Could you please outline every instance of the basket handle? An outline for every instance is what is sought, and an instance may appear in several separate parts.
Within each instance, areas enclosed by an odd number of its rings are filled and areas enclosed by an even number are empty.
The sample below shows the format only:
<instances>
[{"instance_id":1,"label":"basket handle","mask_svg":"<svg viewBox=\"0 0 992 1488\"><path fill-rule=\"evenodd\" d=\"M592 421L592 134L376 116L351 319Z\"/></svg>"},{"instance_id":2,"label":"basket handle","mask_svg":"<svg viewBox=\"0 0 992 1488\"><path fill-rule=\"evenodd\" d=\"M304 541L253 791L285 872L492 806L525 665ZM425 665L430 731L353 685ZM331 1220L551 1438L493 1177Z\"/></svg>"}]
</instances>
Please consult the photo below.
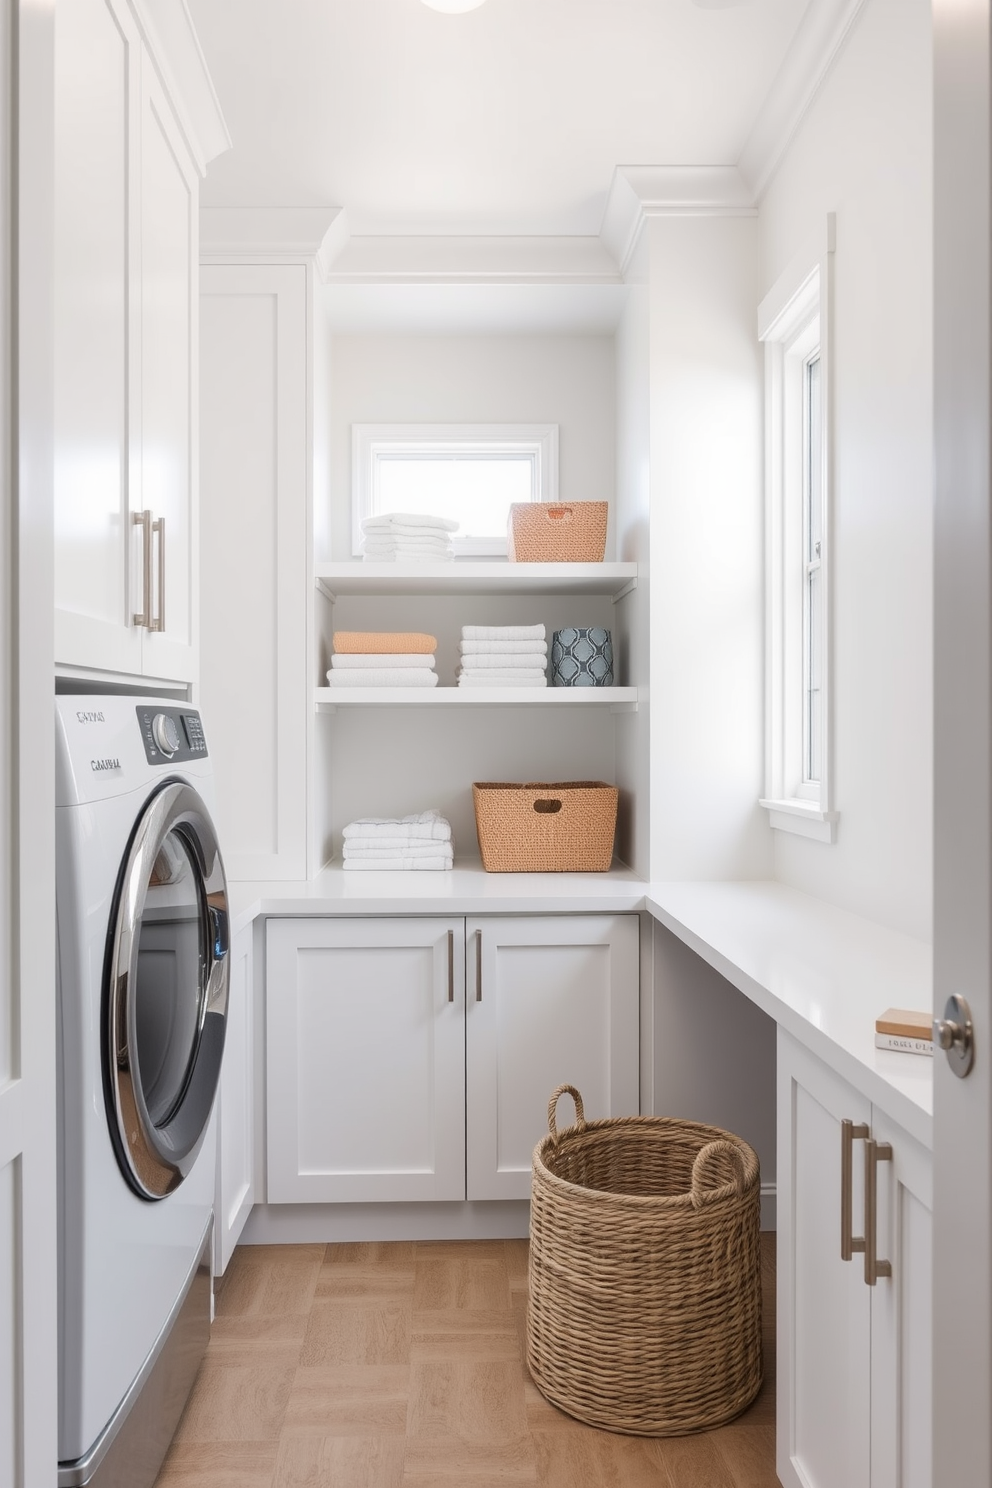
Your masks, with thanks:
<instances>
[{"instance_id":1,"label":"basket handle","mask_svg":"<svg viewBox=\"0 0 992 1488\"><path fill-rule=\"evenodd\" d=\"M554 1091L549 1101L548 1108L548 1119L549 1131L556 1145L559 1139L556 1121L556 1110L559 1098L566 1093L572 1097L575 1107L575 1126L581 1129L586 1125L582 1098L578 1090L573 1085L563 1084Z\"/></svg>"},{"instance_id":2,"label":"basket handle","mask_svg":"<svg viewBox=\"0 0 992 1488\"><path fill-rule=\"evenodd\" d=\"M552 522L556 522L567 523L571 521L574 514L570 505L549 504L547 509L544 515L546 519Z\"/></svg>"},{"instance_id":3,"label":"basket handle","mask_svg":"<svg viewBox=\"0 0 992 1488\"><path fill-rule=\"evenodd\" d=\"M745 1155L737 1144L722 1139L709 1142L698 1152L693 1164L691 1182L691 1199L693 1207L697 1208L725 1194L732 1185L723 1185L719 1188L706 1188L704 1170L708 1167L712 1157L724 1153L732 1155L736 1161L737 1171L733 1185L738 1197L743 1195L747 1182Z\"/></svg>"}]
</instances>

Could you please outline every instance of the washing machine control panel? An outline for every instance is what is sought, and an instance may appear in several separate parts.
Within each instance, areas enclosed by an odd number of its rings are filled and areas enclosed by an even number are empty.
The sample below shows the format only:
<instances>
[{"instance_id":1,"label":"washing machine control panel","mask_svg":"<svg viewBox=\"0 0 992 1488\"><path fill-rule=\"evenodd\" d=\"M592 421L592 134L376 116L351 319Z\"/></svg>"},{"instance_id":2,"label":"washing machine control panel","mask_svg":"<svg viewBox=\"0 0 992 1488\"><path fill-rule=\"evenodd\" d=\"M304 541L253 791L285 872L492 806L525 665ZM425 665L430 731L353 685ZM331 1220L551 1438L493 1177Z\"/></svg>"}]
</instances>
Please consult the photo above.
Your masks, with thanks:
<instances>
[{"instance_id":1,"label":"washing machine control panel","mask_svg":"<svg viewBox=\"0 0 992 1488\"><path fill-rule=\"evenodd\" d=\"M139 726L147 760L151 764L167 764L206 758L208 753L200 717L196 710L185 707L141 705L136 710Z\"/></svg>"}]
</instances>

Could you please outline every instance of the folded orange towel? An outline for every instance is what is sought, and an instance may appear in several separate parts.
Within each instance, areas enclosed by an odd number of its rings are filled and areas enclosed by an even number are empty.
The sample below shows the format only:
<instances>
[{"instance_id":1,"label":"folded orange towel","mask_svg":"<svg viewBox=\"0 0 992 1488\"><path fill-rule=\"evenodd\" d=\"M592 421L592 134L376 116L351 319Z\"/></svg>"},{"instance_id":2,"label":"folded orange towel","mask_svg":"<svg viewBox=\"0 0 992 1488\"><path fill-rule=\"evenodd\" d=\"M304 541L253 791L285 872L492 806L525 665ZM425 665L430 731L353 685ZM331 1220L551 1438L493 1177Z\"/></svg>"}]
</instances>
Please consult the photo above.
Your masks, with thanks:
<instances>
[{"instance_id":1,"label":"folded orange towel","mask_svg":"<svg viewBox=\"0 0 992 1488\"><path fill-rule=\"evenodd\" d=\"M419 633L363 632L334 632L333 637L334 652L354 654L433 654L438 642L434 636Z\"/></svg>"}]
</instances>

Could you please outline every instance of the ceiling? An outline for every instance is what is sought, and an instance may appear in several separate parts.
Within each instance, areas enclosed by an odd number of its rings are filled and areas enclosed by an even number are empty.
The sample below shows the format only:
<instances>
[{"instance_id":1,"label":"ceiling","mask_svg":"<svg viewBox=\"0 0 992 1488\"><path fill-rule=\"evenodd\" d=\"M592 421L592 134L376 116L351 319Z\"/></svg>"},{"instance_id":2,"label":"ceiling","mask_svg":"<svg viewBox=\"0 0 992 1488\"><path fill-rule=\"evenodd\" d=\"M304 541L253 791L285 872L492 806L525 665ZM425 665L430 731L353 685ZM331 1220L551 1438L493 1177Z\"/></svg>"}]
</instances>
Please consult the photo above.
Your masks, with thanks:
<instances>
[{"instance_id":1,"label":"ceiling","mask_svg":"<svg viewBox=\"0 0 992 1488\"><path fill-rule=\"evenodd\" d=\"M416 0L237 0L187 0L233 141L233 149L210 164L201 199L208 206L344 206L352 235L593 235L598 233L614 167L619 164L735 164L810 0L493 0L466 14L439 14Z\"/></svg>"}]
</instances>

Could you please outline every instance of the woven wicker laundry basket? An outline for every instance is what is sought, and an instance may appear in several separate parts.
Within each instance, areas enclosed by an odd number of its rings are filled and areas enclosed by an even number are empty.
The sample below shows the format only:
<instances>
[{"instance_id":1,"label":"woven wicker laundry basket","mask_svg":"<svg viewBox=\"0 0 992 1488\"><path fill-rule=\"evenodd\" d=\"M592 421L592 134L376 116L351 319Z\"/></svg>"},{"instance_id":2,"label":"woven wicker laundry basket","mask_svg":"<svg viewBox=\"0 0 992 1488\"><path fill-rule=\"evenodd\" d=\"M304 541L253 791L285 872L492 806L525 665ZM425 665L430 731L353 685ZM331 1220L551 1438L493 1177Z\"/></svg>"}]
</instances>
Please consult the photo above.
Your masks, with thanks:
<instances>
[{"instance_id":1,"label":"woven wicker laundry basket","mask_svg":"<svg viewBox=\"0 0 992 1488\"><path fill-rule=\"evenodd\" d=\"M584 501L568 503L514 503L509 507L508 528L508 558L510 562L602 562L605 554L609 507L607 502Z\"/></svg>"},{"instance_id":2,"label":"woven wicker laundry basket","mask_svg":"<svg viewBox=\"0 0 992 1488\"><path fill-rule=\"evenodd\" d=\"M748 1143L717 1128L669 1118L631 1117L585 1122L580 1093L562 1085L549 1103L549 1133L534 1150L526 1358L535 1383L550 1402L587 1424L633 1435L673 1436L714 1427L735 1417L752 1402L761 1385L760 1190L758 1158ZM576 1124L560 1132L556 1128L556 1102L565 1091L576 1101Z\"/></svg>"}]
</instances>

